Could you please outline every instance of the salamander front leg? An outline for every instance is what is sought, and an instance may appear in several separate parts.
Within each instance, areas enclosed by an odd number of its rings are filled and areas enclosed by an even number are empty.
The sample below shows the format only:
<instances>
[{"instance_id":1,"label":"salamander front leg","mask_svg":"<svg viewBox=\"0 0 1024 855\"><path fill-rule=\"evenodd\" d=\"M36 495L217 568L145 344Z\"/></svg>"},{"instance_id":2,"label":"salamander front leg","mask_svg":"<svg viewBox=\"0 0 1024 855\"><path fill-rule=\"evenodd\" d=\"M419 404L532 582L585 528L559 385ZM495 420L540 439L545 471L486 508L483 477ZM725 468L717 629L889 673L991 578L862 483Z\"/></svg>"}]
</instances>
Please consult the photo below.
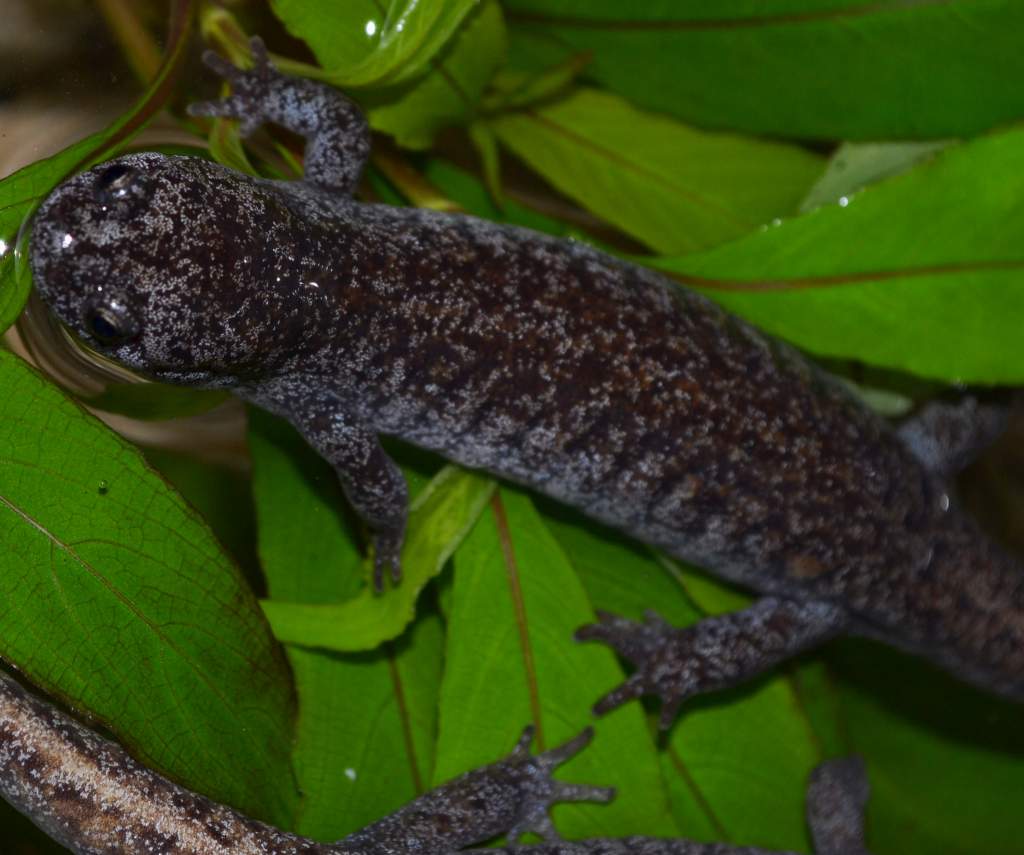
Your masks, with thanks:
<instances>
[{"instance_id":1,"label":"salamander front leg","mask_svg":"<svg viewBox=\"0 0 1024 855\"><path fill-rule=\"evenodd\" d=\"M659 725L665 730L670 726L682 702L694 695L738 685L772 668L781 662L842 632L846 624L845 612L826 602L803 603L766 596L743 611L704 619L686 628L674 628L653 612L648 612L644 624L606 613L599 613L599 622L582 627L576 634L577 640L598 640L608 644L636 667L636 671L622 684L603 697L594 707L595 714L602 714L644 694L656 694L664 701Z\"/></svg>"},{"instance_id":2,"label":"salamander front leg","mask_svg":"<svg viewBox=\"0 0 1024 855\"><path fill-rule=\"evenodd\" d=\"M281 74L270 62L263 41L256 36L250 42L254 65L251 71L243 71L210 50L202 56L206 65L231 84L232 95L222 100L190 104L188 112L195 116L236 118L240 120L242 135L249 135L267 121L275 123L302 136L306 141L304 164L304 180L339 193L352 194L369 154L370 140L367 122L358 107L338 91L323 83Z\"/></svg>"},{"instance_id":3,"label":"salamander front leg","mask_svg":"<svg viewBox=\"0 0 1024 855\"><path fill-rule=\"evenodd\" d=\"M383 449L376 434L335 403L321 399L293 406L289 416L294 425L316 451L334 467L350 505L374 534L374 588L379 592L383 590L385 572L390 571L391 580L397 584L401 578L401 556L408 511L408 495L406 482L399 468Z\"/></svg>"}]
</instances>

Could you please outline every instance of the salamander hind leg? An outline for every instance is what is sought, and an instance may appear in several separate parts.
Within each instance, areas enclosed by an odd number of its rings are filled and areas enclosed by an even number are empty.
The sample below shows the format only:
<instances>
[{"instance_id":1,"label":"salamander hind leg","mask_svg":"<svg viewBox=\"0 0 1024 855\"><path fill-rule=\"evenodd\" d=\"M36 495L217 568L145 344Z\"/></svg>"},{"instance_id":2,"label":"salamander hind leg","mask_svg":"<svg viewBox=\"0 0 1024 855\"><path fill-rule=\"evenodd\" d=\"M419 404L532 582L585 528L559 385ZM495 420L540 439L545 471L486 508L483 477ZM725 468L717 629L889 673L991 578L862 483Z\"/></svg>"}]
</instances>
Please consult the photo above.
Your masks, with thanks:
<instances>
[{"instance_id":1,"label":"salamander hind leg","mask_svg":"<svg viewBox=\"0 0 1024 855\"><path fill-rule=\"evenodd\" d=\"M647 613L645 622L641 623L606 613L600 613L598 622L581 628L576 635L577 640L598 640L607 644L637 668L629 678L598 701L594 708L596 714L603 714L632 699L648 694L658 695L663 703L660 724L663 729L669 728L682 702L692 696L738 685L763 673L796 654L821 643L844 631L847 621L845 613L840 607L820 601L802 602L766 596L743 611L704 619L687 628L674 628L653 612Z\"/></svg>"},{"instance_id":2,"label":"salamander hind leg","mask_svg":"<svg viewBox=\"0 0 1024 855\"><path fill-rule=\"evenodd\" d=\"M1009 421L1011 405L999 397L983 398L973 395L965 395L955 401L936 400L928 403L919 411L900 425L897 432L903 443L928 470L941 477L950 478L961 471L1003 434Z\"/></svg>"}]
</instances>

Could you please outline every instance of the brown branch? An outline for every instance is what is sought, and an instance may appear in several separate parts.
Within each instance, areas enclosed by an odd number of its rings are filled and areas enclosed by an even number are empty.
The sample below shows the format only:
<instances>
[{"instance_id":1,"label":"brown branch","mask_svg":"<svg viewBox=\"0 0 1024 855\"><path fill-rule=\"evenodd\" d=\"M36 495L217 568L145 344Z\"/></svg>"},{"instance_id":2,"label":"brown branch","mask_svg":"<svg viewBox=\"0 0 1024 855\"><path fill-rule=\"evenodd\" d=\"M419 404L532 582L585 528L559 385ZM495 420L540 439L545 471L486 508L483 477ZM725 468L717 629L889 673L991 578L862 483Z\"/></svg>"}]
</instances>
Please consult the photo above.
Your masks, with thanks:
<instances>
[{"instance_id":1,"label":"brown branch","mask_svg":"<svg viewBox=\"0 0 1024 855\"><path fill-rule=\"evenodd\" d=\"M546 813L554 801L610 800L611 790L554 781L551 771L585 747L592 735L588 730L567 744L537 756L528 753L534 730L528 727L511 754L496 763L468 772L338 843L324 844L278 830L182 787L135 761L119 746L95 734L53 706L32 696L14 679L0 672L0 795L54 839L80 855L132 855L139 852L160 852L164 855L426 855L444 855L507 832L512 841L528 830L548 836L554 832ZM846 760L824 764L815 771L808 792L808 818L819 855L864 855L862 815L868 788L859 762ZM675 840L634 837L522 846L484 851L512 855L768 855L768 850Z\"/></svg>"},{"instance_id":2,"label":"brown branch","mask_svg":"<svg viewBox=\"0 0 1024 855\"><path fill-rule=\"evenodd\" d=\"M56 841L83 855L111 855L115 853L160 852L170 855L325 855L343 850L291 835L250 819L232 809L180 787L130 758L122 748L100 737L50 705L35 698L11 678L0 673L0 794Z\"/></svg>"}]
</instances>

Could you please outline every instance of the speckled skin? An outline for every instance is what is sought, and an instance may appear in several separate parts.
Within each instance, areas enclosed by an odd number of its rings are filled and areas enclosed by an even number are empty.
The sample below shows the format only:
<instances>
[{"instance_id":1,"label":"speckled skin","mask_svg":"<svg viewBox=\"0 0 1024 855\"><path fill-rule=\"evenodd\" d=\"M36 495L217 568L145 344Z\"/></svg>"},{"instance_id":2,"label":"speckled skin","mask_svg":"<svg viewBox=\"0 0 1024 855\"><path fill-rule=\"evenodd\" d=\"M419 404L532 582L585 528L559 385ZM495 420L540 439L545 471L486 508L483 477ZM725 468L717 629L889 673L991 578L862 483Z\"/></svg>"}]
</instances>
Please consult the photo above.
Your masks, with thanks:
<instances>
[{"instance_id":1,"label":"speckled skin","mask_svg":"<svg viewBox=\"0 0 1024 855\"><path fill-rule=\"evenodd\" d=\"M377 533L378 572L397 569L406 511L404 480L377 440L390 434L536 490L767 597L750 609L682 631L607 617L583 634L609 642L639 666L632 680L602 701L602 710L649 690L659 692L671 708L686 696L737 682L842 631L872 636L930 659L971 682L1016 699L1024 698L1024 571L954 506L942 480L887 425L796 352L656 274L583 245L461 215L356 202L350 195L368 150L366 125L354 106L331 88L278 75L264 60L245 75L220 60L210 61L234 86L231 99L195 108L199 114L239 116L249 128L271 120L307 136L306 179L290 183L254 179L201 159L144 154L126 156L73 178L54 191L37 214L30 254L37 288L62 320L93 346L130 367L166 381L226 389L289 419L336 469L356 510Z\"/></svg>"},{"instance_id":2,"label":"speckled skin","mask_svg":"<svg viewBox=\"0 0 1024 855\"><path fill-rule=\"evenodd\" d=\"M643 838L559 843L547 813L554 801L611 799L611 790L554 781L550 773L590 742L590 730L557 749L533 757L529 751L533 731L528 728L509 757L464 775L420 797L389 816L335 844L320 843L280 831L180 787L133 760L119 746L101 738L50 705L35 698L10 677L0 672L0 794L54 839L80 855L442 855L505 833L512 842L528 830L542 835L549 843L480 851L532 855L771 855L766 850ZM825 763L813 774L808 793L808 816L820 855L857 855L861 850L836 849L832 843L861 836L866 780L855 759Z\"/></svg>"}]
</instances>

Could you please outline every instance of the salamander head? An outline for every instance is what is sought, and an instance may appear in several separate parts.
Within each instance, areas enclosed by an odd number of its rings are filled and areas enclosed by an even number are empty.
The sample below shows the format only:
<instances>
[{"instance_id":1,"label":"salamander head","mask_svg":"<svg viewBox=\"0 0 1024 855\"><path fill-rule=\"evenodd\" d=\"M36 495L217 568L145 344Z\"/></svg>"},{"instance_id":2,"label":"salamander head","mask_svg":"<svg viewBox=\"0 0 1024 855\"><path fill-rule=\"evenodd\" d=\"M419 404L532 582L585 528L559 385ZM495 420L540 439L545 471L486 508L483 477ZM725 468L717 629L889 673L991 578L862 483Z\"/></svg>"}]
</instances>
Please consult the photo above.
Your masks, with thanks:
<instances>
[{"instance_id":1,"label":"salamander head","mask_svg":"<svg viewBox=\"0 0 1024 855\"><path fill-rule=\"evenodd\" d=\"M202 159L143 153L117 158L76 176L57 187L38 210L33 227L31 265L36 289L57 315L85 344L137 371L176 383L222 385L268 367L277 353L285 353L300 330L285 317L273 322L276 296L266 285L278 273L277 282L294 257L281 237L293 215L264 184Z\"/></svg>"}]
</instances>

